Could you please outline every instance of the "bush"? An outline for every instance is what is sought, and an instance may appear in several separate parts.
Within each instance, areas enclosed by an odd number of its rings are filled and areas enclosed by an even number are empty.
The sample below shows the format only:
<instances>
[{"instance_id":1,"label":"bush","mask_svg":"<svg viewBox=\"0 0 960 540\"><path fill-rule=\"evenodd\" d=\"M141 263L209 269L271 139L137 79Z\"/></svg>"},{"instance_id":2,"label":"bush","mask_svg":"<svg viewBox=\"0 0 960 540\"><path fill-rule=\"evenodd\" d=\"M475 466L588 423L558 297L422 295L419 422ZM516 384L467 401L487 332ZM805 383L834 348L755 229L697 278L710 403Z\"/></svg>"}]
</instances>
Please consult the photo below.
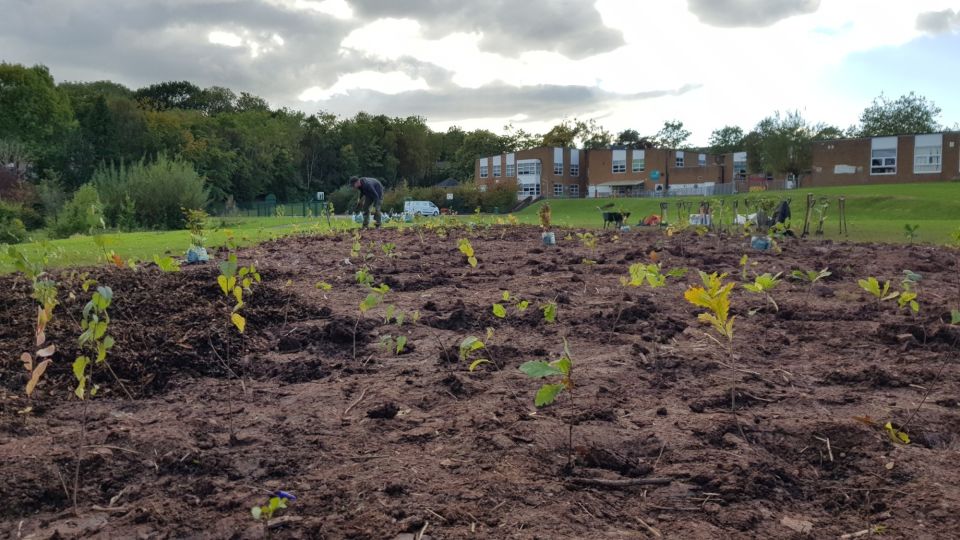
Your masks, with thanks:
<instances>
[{"instance_id":1,"label":"bush","mask_svg":"<svg viewBox=\"0 0 960 540\"><path fill-rule=\"evenodd\" d=\"M56 223L53 228L53 235L59 237L66 237L76 234L88 234L94 229L103 226L102 206L96 189L93 185L88 183L80 187L69 202L64 206L57 218Z\"/></svg>"},{"instance_id":2,"label":"bush","mask_svg":"<svg viewBox=\"0 0 960 540\"><path fill-rule=\"evenodd\" d=\"M61 184L58 176L54 173L47 171L38 186L37 192L43 209L43 214L49 224L54 222L65 204L69 200L69 196L64 189Z\"/></svg>"},{"instance_id":3,"label":"bush","mask_svg":"<svg viewBox=\"0 0 960 540\"><path fill-rule=\"evenodd\" d=\"M358 192L350 185L348 184L331 193L329 197L329 202L332 202L336 213L345 213L354 209L354 205L359 196Z\"/></svg>"},{"instance_id":4,"label":"bush","mask_svg":"<svg viewBox=\"0 0 960 540\"><path fill-rule=\"evenodd\" d=\"M101 168L95 173L93 181L103 201L105 221L111 226L129 229L138 225L149 228L180 229L184 224L181 208L206 208L208 195L204 180L194 169L191 163L178 159L169 159L161 155L155 162L147 164L143 161L126 168L122 163L116 167Z\"/></svg>"},{"instance_id":5,"label":"bush","mask_svg":"<svg viewBox=\"0 0 960 540\"><path fill-rule=\"evenodd\" d=\"M13 205L0 201L0 243L16 244L26 240L27 232L23 222L20 218L21 208L19 205Z\"/></svg>"}]
</instances>

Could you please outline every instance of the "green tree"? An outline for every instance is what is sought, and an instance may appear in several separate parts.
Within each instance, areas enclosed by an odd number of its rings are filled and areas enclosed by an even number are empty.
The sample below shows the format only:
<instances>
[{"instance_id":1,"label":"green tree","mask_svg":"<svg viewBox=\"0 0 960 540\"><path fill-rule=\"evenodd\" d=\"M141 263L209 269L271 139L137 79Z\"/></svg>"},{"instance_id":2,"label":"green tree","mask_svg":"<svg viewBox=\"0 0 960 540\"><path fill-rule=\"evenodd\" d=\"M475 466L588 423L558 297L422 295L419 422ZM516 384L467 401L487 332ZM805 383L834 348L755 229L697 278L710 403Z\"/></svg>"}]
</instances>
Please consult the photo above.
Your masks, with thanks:
<instances>
[{"instance_id":1,"label":"green tree","mask_svg":"<svg viewBox=\"0 0 960 540\"><path fill-rule=\"evenodd\" d=\"M724 127L713 131L708 142L709 146L709 153L716 155L730 153L742 150L744 139L744 132L739 126L725 126Z\"/></svg>"},{"instance_id":2,"label":"green tree","mask_svg":"<svg viewBox=\"0 0 960 540\"><path fill-rule=\"evenodd\" d=\"M931 133L940 131L941 127L937 120L941 113L941 109L933 102L911 92L892 101L882 94L873 100L872 104L863 111L860 118L859 136L866 137L887 136L901 134Z\"/></svg>"},{"instance_id":3,"label":"green tree","mask_svg":"<svg viewBox=\"0 0 960 540\"><path fill-rule=\"evenodd\" d=\"M487 130L474 130L465 135L463 143L456 153L454 159L454 179L465 180L473 177L474 173L475 160L481 157L495 155L506 151L506 144L501 137Z\"/></svg>"},{"instance_id":4,"label":"green tree","mask_svg":"<svg viewBox=\"0 0 960 540\"><path fill-rule=\"evenodd\" d=\"M744 146L748 154L749 168L754 171L778 174L790 173L799 176L810 171L812 160L812 149L811 142L816 134L826 127L819 125L813 125L803 118L799 111L792 111L783 115L779 112L760 121L752 132L745 137Z\"/></svg>"},{"instance_id":5,"label":"green tree","mask_svg":"<svg viewBox=\"0 0 960 540\"><path fill-rule=\"evenodd\" d=\"M687 148L687 141L691 135L691 131L684 129L683 121L675 120L670 121L665 121L663 126L653 138L657 145L662 148L669 149L682 150Z\"/></svg>"},{"instance_id":6,"label":"green tree","mask_svg":"<svg viewBox=\"0 0 960 540\"><path fill-rule=\"evenodd\" d=\"M203 97L203 91L196 85L188 81L169 81L151 85L137 90L134 94L135 99L145 108L157 111L163 111L176 108L187 109L203 109L204 102Z\"/></svg>"},{"instance_id":7,"label":"green tree","mask_svg":"<svg viewBox=\"0 0 960 540\"><path fill-rule=\"evenodd\" d=\"M45 66L39 65L28 68L19 64L0 63L0 139L9 139L21 141L32 152L40 156L48 153L49 147L57 143L71 128L74 122L74 114L67 96L54 85L54 80Z\"/></svg>"},{"instance_id":8,"label":"green tree","mask_svg":"<svg viewBox=\"0 0 960 540\"><path fill-rule=\"evenodd\" d=\"M515 127L512 123L508 123L504 128L505 133L504 137L504 144L507 151L515 151L533 148L543 145L543 135L529 133L521 128Z\"/></svg>"}]
</instances>

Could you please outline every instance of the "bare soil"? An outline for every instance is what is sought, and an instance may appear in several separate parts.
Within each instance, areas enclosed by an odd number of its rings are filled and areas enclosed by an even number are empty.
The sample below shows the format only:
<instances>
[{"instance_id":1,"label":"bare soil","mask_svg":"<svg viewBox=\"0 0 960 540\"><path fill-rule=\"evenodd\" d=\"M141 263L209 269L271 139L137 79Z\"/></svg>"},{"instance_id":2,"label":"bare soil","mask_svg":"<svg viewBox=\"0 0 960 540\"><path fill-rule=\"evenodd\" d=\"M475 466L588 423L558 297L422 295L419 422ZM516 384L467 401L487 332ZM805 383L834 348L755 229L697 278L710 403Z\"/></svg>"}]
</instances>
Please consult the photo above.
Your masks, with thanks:
<instances>
[{"instance_id":1,"label":"bare soil","mask_svg":"<svg viewBox=\"0 0 960 540\"><path fill-rule=\"evenodd\" d=\"M276 538L390 539L407 532L433 538L830 538L882 526L890 538L954 538L960 530L960 369L956 363L960 330L947 324L958 295L955 253L942 247L841 244L788 239L781 254L750 251L742 238L667 238L654 231L602 232L595 252L558 230L558 247L543 247L537 228L520 227L470 232L480 265L471 270L456 245L462 230L441 238L434 232L375 231L363 234L365 257L350 258L350 237L289 237L240 252L241 263L256 262L264 279L247 301L247 332L241 337L227 321L232 305L218 290L215 265L187 267L177 274L100 268L60 273L61 300L47 338L59 348L26 416L20 352L31 350L35 309L23 277L0 277L0 498L0 538L260 538L265 532L248 511L278 489L299 497L269 531ZM746 251L757 273L827 268L834 274L812 289L787 279L773 293L780 311L738 286L734 291L735 337L729 349L712 340L681 293L699 279L693 269L723 272L740 281L739 259ZM125 389L103 368L95 376L102 389L88 404L86 446L81 449L79 512L75 514L64 484L71 484L85 407L72 395L79 318L89 295L79 287L86 276L114 288L111 331L118 341L108 360ZM538 385L516 369L527 360L559 358L565 336L574 355L574 391L539 411L532 402ZM904 268L922 274L919 317L867 298L855 281L871 274L898 283ZM366 294L353 275L364 264L391 289L386 302L420 318L401 327L384 323L384 305L358 319L358 304ZM654 250L666 267L687 266L692 272L660 289L626 288L619 281L633 262L645 262ZM487 341L488 364L469 374L456 349L471 334ZM498 320L490 310L505 289L532 303L528 310ZM407 351L397 356L380 345L383 335L408 336ZM910 445L894 443L882 427L888 421L911 436ZM557 323L546 324L538 307L554 299L560 307ZM395 242L397 258L385 258L380 243ZM318 280L332 284L331 292L314 287Z\"/></svg>"}]
</instances>

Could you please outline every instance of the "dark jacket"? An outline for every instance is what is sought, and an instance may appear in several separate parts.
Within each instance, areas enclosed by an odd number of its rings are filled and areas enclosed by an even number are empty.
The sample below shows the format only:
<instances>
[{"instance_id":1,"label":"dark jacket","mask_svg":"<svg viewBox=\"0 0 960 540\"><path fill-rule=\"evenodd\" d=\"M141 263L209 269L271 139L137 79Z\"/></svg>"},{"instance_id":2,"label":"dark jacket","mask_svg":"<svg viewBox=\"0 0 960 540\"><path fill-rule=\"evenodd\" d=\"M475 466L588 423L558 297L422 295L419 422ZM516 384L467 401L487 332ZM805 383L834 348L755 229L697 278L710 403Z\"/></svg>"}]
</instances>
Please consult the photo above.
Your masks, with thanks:
<instances>
[{"instance_id":1,"label":"dark jacket","mask_svg":"<svg viewBox=\"0 0 960 540\"><path fill-rule=\"evenodd\" d=\"M368 177L363 177L359 179L361 183L359 190L361 195L369 201L380 201L383 197L383 186L377 179Z\"/></svg>"}]
</instances>

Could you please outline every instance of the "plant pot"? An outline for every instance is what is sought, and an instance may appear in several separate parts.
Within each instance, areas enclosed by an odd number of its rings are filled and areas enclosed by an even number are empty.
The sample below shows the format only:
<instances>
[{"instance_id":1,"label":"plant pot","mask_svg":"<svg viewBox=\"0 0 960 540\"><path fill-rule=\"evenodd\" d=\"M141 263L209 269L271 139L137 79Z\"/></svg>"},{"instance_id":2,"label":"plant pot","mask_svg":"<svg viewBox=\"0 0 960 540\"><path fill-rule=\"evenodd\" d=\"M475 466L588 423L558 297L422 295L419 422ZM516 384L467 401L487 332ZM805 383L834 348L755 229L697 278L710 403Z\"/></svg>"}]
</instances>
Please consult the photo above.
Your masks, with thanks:
<instances>
[{"instance_id":1,"label":"plant pot","mask_svg":"<svg viewBox=\"0 0 960 540\"><path fill-rule=\"evenodd\" d=\"M762 250L769 250L772 245L772 239L768 236L764 236L752 235L751 238L750 244L753 249Z\"/></svg>"},{"instance_id":2,"label":"plant pot","mask_svg":"<svg viewBox=\"0 0 960 540\"><path fill-rule=\"evenodd\" d=\"M556 238L554 232L545 232L541 234L543 244L547 246L551 246L556 245Z\"/></svg>"}]
</instances>

